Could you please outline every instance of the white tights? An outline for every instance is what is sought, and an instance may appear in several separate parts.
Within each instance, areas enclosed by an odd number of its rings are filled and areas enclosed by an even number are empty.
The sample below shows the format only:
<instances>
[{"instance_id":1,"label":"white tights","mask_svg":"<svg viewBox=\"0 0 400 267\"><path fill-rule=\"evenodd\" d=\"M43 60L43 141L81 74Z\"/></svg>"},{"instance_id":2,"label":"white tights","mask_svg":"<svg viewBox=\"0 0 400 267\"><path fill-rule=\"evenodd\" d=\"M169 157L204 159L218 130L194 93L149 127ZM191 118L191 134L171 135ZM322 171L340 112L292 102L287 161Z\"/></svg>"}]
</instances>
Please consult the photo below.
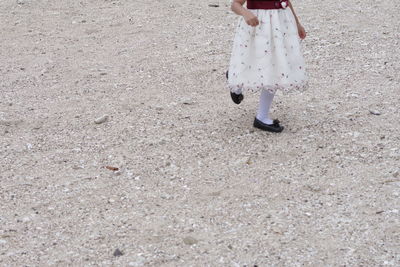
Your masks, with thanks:
<instances>
[{"instance_id":1,"label":"white tights","mask_svg":"<svg viewBox=\"0 0 400 267\"><path fill-rule=\"evenodd\" d=\"M274 94L269 92L266 90L262 90L261 94L260 95L260 99L258 111L256 118L262 122L268 124L273 124L273 120L270 119L269 114L270 109L274 96Z\"/></svg>"}]
</instances>

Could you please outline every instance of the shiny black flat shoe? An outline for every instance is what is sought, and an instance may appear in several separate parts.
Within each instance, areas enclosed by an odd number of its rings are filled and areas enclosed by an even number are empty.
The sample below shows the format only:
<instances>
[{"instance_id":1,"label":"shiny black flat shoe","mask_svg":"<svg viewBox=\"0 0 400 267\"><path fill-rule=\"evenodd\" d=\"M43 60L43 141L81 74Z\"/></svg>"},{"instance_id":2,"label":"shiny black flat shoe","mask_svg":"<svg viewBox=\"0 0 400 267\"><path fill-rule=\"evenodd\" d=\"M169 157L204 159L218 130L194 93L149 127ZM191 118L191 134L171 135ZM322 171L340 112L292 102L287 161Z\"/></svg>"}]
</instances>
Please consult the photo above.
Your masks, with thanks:
<instances>
[{"instance_id":1,"label":"shiny black flat shoe","mask_svg":"<svg viewBox=\"0 0 400 267\"><path fill-rule=\"evenodd\" d=\"M266 124L256 118L255 119L253 125L254 127L262 130L265 131L278 133L283 131L284 127L280 125L280 121L278 120L273 120L273 124L269 125L270 124Z\"/></svg>"},{"instance_id":2,"label":"shiny black flat shoe","mask_svg":"<svg viewBox=\"0 0 400 267\"><path fill-rule=\"evenodd\" d=\"M231 97L232 101L236 104L240 104L244 98L243 94L236 94L232 92L230 92ZM229 71L226 71L226 79L228 79L229 75Z\"/></svg>"},{"instance_id":3,"label":"shiny black flat shoe","mask_svg":"<svg viewBox=\"0 0 400 267\"><path fill-rule=\"evenodd\" d=\"M231 97L232 101L236 104L240 104L244 98L243 94L237 94L230 92Z\"/></svg>"}]
</instances>

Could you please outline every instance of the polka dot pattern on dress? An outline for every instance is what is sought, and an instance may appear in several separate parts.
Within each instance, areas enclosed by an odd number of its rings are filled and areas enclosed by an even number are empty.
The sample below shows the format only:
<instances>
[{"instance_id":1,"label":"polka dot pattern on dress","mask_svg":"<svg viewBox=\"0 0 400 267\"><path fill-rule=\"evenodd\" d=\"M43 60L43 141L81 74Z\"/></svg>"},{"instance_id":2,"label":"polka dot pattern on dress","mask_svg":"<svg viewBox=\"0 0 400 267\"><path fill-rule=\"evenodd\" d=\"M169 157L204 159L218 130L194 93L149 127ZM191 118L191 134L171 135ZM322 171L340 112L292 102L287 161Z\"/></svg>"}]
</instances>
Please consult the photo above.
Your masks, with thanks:
<instances>
[{"instance_id":1,"label":"polka dot pattern on dress","mask_svg":"<svg viewBox=\"0 0 400 267\"><path fill-rule=\"evenodd\" d=\"M229 69L229 73L233 73L228 77L228 86L231 91L237 93L241 93L244 91L251 91L255 92L264 89L274 93L278 90L288 92L296 90L303 90L307 88L307 79L302 51L294 16L290 9L277 9L273 10L251 10L259 19L260 25L256 27L252 27L246 24L243 18L240 18L236 31Z\"/></svg>"}]
</instances>

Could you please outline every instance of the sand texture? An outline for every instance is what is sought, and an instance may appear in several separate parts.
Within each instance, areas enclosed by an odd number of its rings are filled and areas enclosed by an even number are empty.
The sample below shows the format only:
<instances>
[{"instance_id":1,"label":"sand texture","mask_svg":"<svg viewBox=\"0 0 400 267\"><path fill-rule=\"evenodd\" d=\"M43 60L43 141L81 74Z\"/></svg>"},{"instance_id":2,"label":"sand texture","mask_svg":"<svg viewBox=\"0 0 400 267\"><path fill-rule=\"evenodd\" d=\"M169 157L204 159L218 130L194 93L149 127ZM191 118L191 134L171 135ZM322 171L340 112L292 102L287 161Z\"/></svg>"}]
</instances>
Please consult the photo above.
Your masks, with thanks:
<instances>
[{"instance_id":1,"label":"sand texture","mask_svg":"<svg viewBox=\"0 0 400 267\"><path fill-rule=\"evenodd\" d=\"M196 1L192 0L0 0L0 266L313 266L400 266L400 260L400 31L400 1L293 0L297 12L309 35L303 44L311 85L306 92L276 95L272 113L286 128L282 134L271 134L254 129L252 125L258 102L258 94L247 94L241 105L235 105L230 99L225 79L237 17L229 9L229 0Z\"/></svg>"}]
</instances>

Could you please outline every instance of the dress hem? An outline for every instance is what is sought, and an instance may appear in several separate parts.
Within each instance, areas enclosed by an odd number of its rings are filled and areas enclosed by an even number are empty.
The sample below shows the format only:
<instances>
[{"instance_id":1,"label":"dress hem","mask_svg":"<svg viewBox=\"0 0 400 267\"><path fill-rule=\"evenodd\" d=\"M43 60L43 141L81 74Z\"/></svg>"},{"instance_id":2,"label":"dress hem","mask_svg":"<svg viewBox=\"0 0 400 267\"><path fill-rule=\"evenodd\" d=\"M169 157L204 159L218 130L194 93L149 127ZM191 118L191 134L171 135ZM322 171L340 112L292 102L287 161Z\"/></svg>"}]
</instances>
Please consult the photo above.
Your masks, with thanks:
<instances>
[{"instance_id":1,"label":"dress hem","mask_svg":"<svg viewBox=\"0 0 400 267\"><path fill-rule=\"evenodd\" d=\"M228 85L229 91L233 93L240 94L246 92L250 92L254 93L258 92L262 90L266 90L271 93L275 94L278 90L283 92L284 93L290 93L294 91L298 92L302 92L306 90L309 86L308 80L303 82L294 84L272 85L255 86L239 85Z\"/></svg>"}]
</instances>

